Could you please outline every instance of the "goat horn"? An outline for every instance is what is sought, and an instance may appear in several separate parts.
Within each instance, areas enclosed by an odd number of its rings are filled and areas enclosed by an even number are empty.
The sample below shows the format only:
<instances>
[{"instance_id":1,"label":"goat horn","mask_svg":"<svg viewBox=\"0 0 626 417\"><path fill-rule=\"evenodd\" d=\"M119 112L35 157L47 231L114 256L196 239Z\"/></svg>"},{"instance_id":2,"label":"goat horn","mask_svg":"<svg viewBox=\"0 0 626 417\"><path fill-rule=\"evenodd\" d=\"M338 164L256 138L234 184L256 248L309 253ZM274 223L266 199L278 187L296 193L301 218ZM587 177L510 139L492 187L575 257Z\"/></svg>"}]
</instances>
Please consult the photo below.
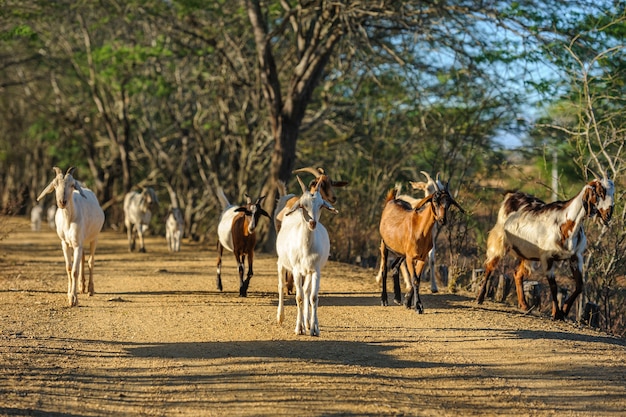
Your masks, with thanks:
<instances>
[{"instance_id":1,"label":"goat horn","mask_svg":"<svg viewBox=\"0 0 626 417\"><path fill-rule=\"evenodd\" d=\"M465 214L465 210L460 206L458 202L456 202L456 200L452 198L451 204L455 205L461 212L461 213Z\"/></svg>"},{"instance_id":2,"label":"goat horn","mask_svg":"<svg viewBox=\"0 0 626 417\"><path fill-rule=\"evenodd\" d=\"M591 168L587 167L587 171L591 172L591 174L595 177L593 178L599 179L599 177ZM605 174L604 176L606 176ZM603 173L604 175L604 172Z\"/></svg>"},{"instance_id":3,"label":"goat horn","mask_svg":"<svg viewBox=\"0 0 626 417\"><path fill-rule=\"evenodd\" d=\"M296 177L301 187L303 195L307 190L307 188L303 182L297 174Z\"/></svg>"},{"instance_id":4,"label":"goat horn","mask_svg":"<svg viewBox=\"0 0 626 417\"><path fill-rule=\"evenodd\" d=\"M305 172L309 173L313 175L317 178L322 175L324 174L324 170L321 168L316 169L312 167L306 167L304 168L303 168L292 171L293 174L303 173Z\"/></svg>"},{"instance_id":5,"label":"goat horn","mask_svg":"<svg viewBox=\"0 0 626 417\"><path fill-rule=\"evenodd\" d=\"M66 175L72 175L72 177L74 172L76 168L77 167L72 167L74 166L71 167L70 166L66 172Z\"/></svg>"},{"instance_id":6,"label":"goat horn","mask_svg":"<svg viewBox=\"0 0 626 417\"><path fill-rule=\"evenodd\" d=\"M433 181L431 177L428 172L424 171L420 171L426 178L428 181L429 182Z\"/></svg>"}]
</instances>

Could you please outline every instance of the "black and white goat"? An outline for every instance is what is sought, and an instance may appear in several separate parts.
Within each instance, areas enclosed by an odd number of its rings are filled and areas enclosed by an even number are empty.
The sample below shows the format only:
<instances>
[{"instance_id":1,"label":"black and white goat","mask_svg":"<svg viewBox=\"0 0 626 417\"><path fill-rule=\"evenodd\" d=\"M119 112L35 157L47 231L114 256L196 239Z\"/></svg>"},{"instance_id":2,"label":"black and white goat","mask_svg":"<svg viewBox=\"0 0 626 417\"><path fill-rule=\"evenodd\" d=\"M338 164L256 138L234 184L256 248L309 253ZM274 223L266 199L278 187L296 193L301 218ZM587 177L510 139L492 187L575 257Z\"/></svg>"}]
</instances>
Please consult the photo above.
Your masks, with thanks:
<instances>
[{"instance_id":1,"label":"black and white goat","mask_svg":"<svg viewBox=\"0 0 626 417\"><path fill-rule=\"evenodd\" d=\"M491 277L500 260L509 252L521 260L514 275L519 307L523 310L529 309L523 293L523 280L525 275L529 273L532 261L539 261L550 286L553 318L563 320L568 314L575 300L582 291L583 283L583 255L587 242L583 227L583 220L588 217L599 217L606 226L611 219L614 203L614 183L605 176L603 179L595 179L586 184L578 194L569 200L546 203L533 196L519 192L508 192L499 210L497 222L490 232L488 238L485 266L485 277L476 301L481 304L484 300ZM576 285L575 289L561 308L557 300L557 286L554 273L554 263L563 260L568 260Z\"/></svg>"}]
</instances>

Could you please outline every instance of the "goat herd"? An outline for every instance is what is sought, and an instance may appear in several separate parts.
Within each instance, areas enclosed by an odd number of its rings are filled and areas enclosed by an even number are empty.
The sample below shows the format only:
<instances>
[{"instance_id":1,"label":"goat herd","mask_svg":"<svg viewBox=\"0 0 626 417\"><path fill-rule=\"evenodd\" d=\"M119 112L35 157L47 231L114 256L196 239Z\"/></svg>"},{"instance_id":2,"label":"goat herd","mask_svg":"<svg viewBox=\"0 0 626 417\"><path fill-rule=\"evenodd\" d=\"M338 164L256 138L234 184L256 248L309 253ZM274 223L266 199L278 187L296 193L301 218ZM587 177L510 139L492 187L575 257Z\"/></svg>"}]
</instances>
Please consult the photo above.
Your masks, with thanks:
<instances>
[{"instance_id":1,"label":"goat herd","mask_svg":"<svg viewBox=\"0 0 626 417\"><path fill-rule=\"evenodd\" d=\"M492 274L503 257L509 252L520 260L514 275L519 307L528 310L523 291L523 279L529 273L532 261L539 262L550 286L553 319L564 319L583 288L582 269L586 238L582 225L585 218L599 218L606 226L611 220L614 202L614 183L605 175L586 184L578 194L569 200L546 203L530 195L519 192L507 192L499 210L496 224L489 233L486 255L485 276L477 298L479 304L483 303ZM332 205L337 201L333 188L345 186L348 182L331 180L323 169L306 168L294 171L295 174L312 173L315 177L308 186L296 175L302 195L287 194L285 184L280 184L280 195L272 219L277 232L276 244L279 300L276 320L282 324L284 317L284 292L292 293L294 285L297 305L296 334L320 335L317 311L321 272L329 256L330 242L327 230L319 221L322 209L338 213ZM450 194L448 185L422 171L428 182L411 182L412 189L424 191L425 197L420 199L398 194L399 188L391 189L387 195L379 226L381 261L376 280L382 285L381 304L387 305L386 283L389 252L393 253L394 301L400 304L402 299L399 278L401 271L406 285L405 305L422 314L423 308L419 295L420 277L427 261L433 276L436 228L445 225L448 210L452 205L465 212ZM94 255L99 233L104 223L104 213L92 191L86 188L73 178L74 167L64 173L54 166L56 176L38 197L37 202L54 190L57 206L54 221L62 246L68 278L68 301L70 306L78 305L77 292L93 294ZM253 260L256 241L255 230L260 216L271 217L261 206L264 196L253 201L248 195L246 204L239 206L231 204L220 188L218 196L223 208L218 227L217 287L221 292L221 260L224 247L235 254L240 280L240 296L245 297L253 272ZM145 252L143 235L151 218L150 206L158 201L154 191L149 188L140 193L131 191L124 198L125 223L130 251L134 250L137 236L141 251ZM558 304L554 268L555 262L568 259L576 287L562 307ZM166 222L166 234L169 251L179 251L183 227L182 214L175 204ZM89 249L88 267L89 277L86 283L84 270L86 245ZM432 291L437 292L436 281L431 274ZM244 280L244 266L246 255L248 259L248 270Z\"/></svg>"}]
</instances>

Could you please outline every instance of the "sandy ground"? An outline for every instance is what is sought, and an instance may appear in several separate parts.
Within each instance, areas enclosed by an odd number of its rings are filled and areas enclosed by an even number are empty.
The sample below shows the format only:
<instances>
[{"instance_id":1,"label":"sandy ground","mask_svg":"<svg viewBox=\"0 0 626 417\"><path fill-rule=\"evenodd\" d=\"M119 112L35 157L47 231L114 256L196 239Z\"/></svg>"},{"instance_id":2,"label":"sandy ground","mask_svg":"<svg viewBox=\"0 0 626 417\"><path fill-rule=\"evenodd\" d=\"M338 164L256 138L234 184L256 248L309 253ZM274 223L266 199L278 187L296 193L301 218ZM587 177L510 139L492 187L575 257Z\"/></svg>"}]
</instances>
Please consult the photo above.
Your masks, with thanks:
<instances>
[{"instance_id":1,"label":"sandy ground","mask_svg":"<svg viewBox=\"0 0 626 417\"><path fill-rule=\"evenodd\" d=\"M319 315L321 337L295 336L295 300L288 297L285 324L276 324L276 258L258 254L248 298L238 298L238 280L233 256L226 256L223 268L224 293L215 290L215 250L185 242L179 254L168 254L163 236L147 239L147 254L128 253L124 234L104 231L97 252L94 296L79 295L79 307L67 308L67 283L59 240L53 231L30 232L26 221L18 220L11 237L0 241L0 415L71 416L292 416L437 415L594 416L623 415L626 411L626 342L568 322L553 322L547 318L521 314L516 309L489 302L479 308L467 294L430 293L425 284L423 316L399 306L380 307L375 271L331 262L322 272Z\"/></svg>"}]
</instances>

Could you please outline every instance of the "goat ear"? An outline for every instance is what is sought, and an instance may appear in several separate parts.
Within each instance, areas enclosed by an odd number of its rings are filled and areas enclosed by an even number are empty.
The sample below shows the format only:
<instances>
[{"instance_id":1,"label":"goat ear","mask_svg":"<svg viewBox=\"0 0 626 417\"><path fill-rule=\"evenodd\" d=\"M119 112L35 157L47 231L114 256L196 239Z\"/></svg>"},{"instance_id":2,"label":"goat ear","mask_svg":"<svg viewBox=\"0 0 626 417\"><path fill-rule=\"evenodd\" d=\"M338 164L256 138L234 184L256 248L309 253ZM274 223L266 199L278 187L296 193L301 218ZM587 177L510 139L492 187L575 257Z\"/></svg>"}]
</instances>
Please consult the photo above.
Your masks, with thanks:
<instances>
[{"instance_id":1,"label":"goat ear","mask_svg":"<svg viewBox=\"0 0 626 417\"><path fill-rule=\"evenodd\" d=\"M265 216L269 219L271 219L271 216L263 209L259 207L258 211L261 215Z\"/></svg>"},{"instance_id":2,"label":"goat ear","mask_svg":"<svg viewBox=\"0 0 626 417\"><path fill-rule=\"evenodd\" d=\"M297 209L301 208L300 202L299 201L292 205L292 207L283 215L286 216L287 216L291 214L297 210Z\"/></svg>"},{"instance_id":3,"label":"goat ear","mask_svg":"<svg viewBox=\"0 0 626 417\"><path fill-rule=\"evenodd\" d=\"M250 213L247 209L246 207L239 207L234 210L236 212L245 212L243 213L248 214Z\"/></svg>"},{"instance_id":4,"label":"goat ear","mask_svg":"<svg viewBox=\"0 0 626 417\"><path fill-rule=\"evenodd\" d=\"M409 182L413 190L419 190L426 191L427 184L423 182L417 182L411 181Z\"/></svg>"},{"instance_id":5,"label":"goat ear","mask_svg":"<svg viewBox=\"0 0 626 417\"><path fill-rule=\"evenodd\" d=\"M53 166L53 170L55 171L56 176L63 175L62 170L60 168L55 166L54 168Z\"/></svg>"},{"instance_id":6,"label":"goat ear","mask_svg":"<svg viewBox=\"0 0 626 417\"><path fill-rule=\"evenodd\" d=\"M54 190L55 186L55 180L53 180L40 194L37 198L37 201L39 201L46 195Z\"/></svg>"},{"instance_id":7,"label":"goat ear","mask_svg":"<svg viewBox=\"0 0 626 417\"><path fill-rule=\"evenodd\" d=\"M337 214L340 212L329 203L325 200L321 200L323 201L322 207L326 209L335 214Z\"/></svg>"}]
</instances>

